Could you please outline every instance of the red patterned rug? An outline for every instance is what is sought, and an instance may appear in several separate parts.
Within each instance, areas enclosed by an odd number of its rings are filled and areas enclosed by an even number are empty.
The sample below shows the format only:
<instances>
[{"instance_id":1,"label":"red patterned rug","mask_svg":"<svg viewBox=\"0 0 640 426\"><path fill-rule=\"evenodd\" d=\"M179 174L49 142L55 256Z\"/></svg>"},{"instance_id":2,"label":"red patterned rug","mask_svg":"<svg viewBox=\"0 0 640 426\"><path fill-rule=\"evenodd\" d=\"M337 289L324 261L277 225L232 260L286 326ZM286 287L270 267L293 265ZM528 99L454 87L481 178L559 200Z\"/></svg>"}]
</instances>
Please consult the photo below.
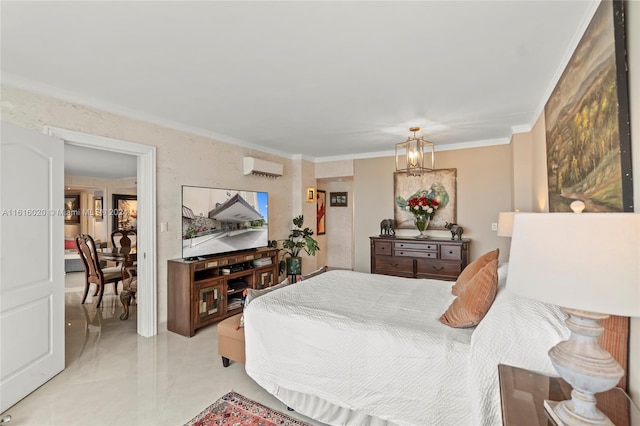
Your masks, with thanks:
<instances>
[{"instance_id":1,"label":"red patterned rug","mask_svg":"<svg viewBox=\"0 0 640 426\"><path fill-rule=\"evenodd\" d=\"M285 414L272 409L265 406L234 392L229 392L199 414L184 426L208 426L212 425L221 426L269 426L273 425L288 426L311 426L307 423L293 418Z\"/></svg>"}]
</instances>

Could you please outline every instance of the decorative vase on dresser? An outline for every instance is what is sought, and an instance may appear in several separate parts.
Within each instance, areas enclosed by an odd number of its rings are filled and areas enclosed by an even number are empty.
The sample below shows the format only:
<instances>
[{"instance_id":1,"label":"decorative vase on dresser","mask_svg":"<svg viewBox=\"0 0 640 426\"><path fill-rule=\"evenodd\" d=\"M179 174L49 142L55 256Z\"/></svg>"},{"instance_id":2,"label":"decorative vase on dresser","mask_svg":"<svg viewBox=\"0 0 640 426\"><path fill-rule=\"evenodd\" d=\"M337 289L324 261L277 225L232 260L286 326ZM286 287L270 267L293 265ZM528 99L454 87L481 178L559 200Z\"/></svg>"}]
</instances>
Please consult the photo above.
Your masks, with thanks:
<instances>
[{"instance_id":1,"label":"decorative vase on dresser","mask_svg":"<svg viewBox=\"0 0 640 426\"><path fill-rule=\"evenodd\" d=\"M424 239L418 239L411 237L403 238L399 237L387 238L374 236L370 237L371 247L371 273L391 275L412 278L425 278L455 281L459 275L469 262L471 239L454 240L434 238Z\"/></svg>"},{"instance_id":2,"label":"decorative vase on dresser","mask_svg":"<svg viewBox=\"0 0 640 426\"><path fill-rule=\"evenodd\" d=\"M429 238L424 232L428 227L431 219L428 217L416 217L415 223L417 228L419 230L419 234L414 238Z\"/></svg>"}]
</instances>

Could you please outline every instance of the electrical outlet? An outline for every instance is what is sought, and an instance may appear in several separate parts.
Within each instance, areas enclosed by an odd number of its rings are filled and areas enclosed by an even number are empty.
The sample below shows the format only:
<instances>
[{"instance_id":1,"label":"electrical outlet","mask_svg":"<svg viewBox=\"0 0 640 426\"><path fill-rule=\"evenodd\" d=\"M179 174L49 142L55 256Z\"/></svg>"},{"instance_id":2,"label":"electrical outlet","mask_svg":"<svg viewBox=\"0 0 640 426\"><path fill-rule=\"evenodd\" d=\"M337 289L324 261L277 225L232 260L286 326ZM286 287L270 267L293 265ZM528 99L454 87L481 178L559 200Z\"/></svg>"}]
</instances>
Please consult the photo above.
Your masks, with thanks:
<instances>
[{"instance_id":1,"label":"electrical outlet","mask_svg":"<svg viewBox=\"0 0 640 426\"><path fill-rule=\"evenodd\" d=\"M496 223L491 223L491 230L493 231L497 231L498 227L498 224Z\"/></svg>"},{"instance_id":2,"label":"electrical outlet","mask_svg":"<svg viewBox=\"0 0 640 426\"><path fill-rule=\"evenodd\" d=\"M168 230L168 222L161 222L160 225L160 232L167 232Z\"/></svg>"}]
</instances>

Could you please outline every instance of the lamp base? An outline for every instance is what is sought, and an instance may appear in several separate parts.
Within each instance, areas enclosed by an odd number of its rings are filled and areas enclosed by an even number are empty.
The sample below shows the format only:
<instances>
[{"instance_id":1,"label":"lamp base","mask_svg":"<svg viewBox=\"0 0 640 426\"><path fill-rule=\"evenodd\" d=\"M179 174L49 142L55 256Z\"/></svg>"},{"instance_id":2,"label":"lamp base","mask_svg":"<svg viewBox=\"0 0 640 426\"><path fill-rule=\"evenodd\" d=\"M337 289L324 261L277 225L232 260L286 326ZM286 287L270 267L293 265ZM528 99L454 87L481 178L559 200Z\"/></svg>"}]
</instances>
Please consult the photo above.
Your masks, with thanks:
<instances>
[{"instance_id":1,"label":"lamp base","mask_svg":"<svg viewBox=\"0 0 640 426\"><path fill-rule=\"evenodd\" d=\"M611 421L597 408L595 394L606 391L614 387L625 372L609 353L600 347L598 340L603 330L598 320L607 319L608 315L566 308L561 309L569 316L565 321L571 332L569 339L561 342L549 350L549 356L554 367L561 377L572 385L571 399L554 404L545 402L545 407L552 417L558 424L575 426L592 425L612 425ZM552 409L547 408L552 405Z\"/></svg>"},{"instance_id":2,"label":"lamp base","mask_svg":"<svg viewBox=\"0 0 640 426\"><path fill-rule=\"evenodd\" d=\"M603 417L601 417L596 414L596 418L586 418L574 414L571 410L567 410L566 404L571 402L570 400L561 402L546 400L544 402L544 407L546 412L553 420L557 426L586 425L611 426L615 426L611 421L611 420L598 410L596 411Z\"/></svg>"}]
</instances>

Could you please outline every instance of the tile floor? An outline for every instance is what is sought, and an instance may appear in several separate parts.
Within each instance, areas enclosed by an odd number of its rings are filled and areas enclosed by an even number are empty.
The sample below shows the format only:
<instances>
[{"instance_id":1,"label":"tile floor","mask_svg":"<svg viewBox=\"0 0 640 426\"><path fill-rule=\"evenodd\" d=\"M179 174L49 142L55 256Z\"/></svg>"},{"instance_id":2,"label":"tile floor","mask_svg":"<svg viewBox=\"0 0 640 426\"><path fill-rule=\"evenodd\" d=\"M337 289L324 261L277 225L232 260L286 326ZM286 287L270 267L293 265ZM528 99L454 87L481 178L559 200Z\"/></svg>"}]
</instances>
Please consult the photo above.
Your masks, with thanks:
<instances>
[{"instance_id":1,"label":"tile floor","mask_svg":"<svg viewBox=\"0 0 640 426\"><path fill-rule=\"evenodd\" d=\"M217 352L217 334L215 325L200 329L192 339L165 330L151 339L136 335L136 308L132 307L132 316L126 321L118 320L122 307L110 284L106 287L102 307L97 309L90 295L84 305L80 304L83 287L83 273L68 273L66 281L66 369L4 413L13 416L9 426L30 425L44 426L99 425L121 426L136 425L183 425L225 393L232 390L268 406L316 425L320 424L296 413L286 412L286 406L257 385L244 371L243 365L233 363L225 369Z\"/></svg>"}]
</instances>

